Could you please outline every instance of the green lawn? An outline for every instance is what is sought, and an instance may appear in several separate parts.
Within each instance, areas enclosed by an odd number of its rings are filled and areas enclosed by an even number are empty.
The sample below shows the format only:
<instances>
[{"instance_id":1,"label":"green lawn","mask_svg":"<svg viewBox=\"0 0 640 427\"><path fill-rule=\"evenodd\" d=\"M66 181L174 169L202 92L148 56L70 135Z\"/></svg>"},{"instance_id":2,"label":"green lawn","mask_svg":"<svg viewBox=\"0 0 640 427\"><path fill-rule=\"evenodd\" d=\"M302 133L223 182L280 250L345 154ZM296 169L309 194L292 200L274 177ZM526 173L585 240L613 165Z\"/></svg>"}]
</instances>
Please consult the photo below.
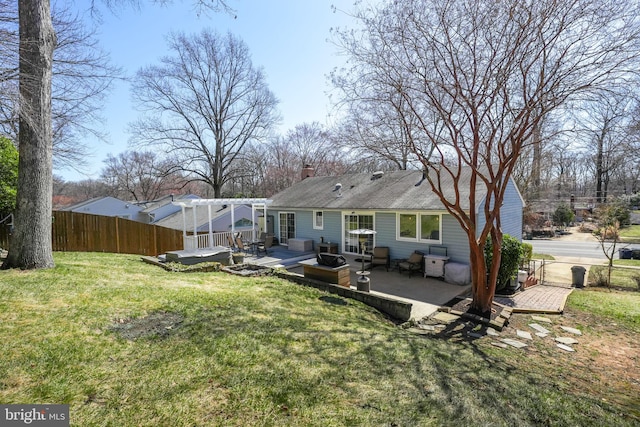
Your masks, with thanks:
<instances>
[{"instance_id":1,"label":"green lawn","mask_svg":"<svg viewBox=\"0 0 640 427\"><path fill-rule=\"evenodd\" d=\"M640 225L630 225L632 226L625 227L620 230L620 238L622 242L627 243L640 243Z\"/></svg>"},{"instance_id":2,"label":"green lawn","mask_svg":"<svg viewBox=\"0 0 640 427\"><path fill-rule=\"evenodd\" d=\"M611 286L613 287L631 290L640 290L636 277L640 280L640 260L621 260L615 259L611 273ZM608 266L591 266L589 272L588 283L593 284L596 282L599 275L606 278L608 271Z\"/></svg>"},{"instance_id":3,"label":"green lawn","mask_svg":"<svg viewBox=\"0 0 640 427\"><path fill-rule=\"evenodd\" d=\"M566 373L571 371L572 356L554 352L555 356L541 358L537 351L506 350L468 340L418 335L397 326L373 309L359 303L273 277L241 278L223 273L172 273L141 262L137 256L76 253L55 253L56 268L37 271L0 271L0 339L3 351L0 361L0 403L70 403L71 425L156 426L310 426L376 425L417 426L524 426L528 425L583 426L631 426L640 424L640 412L598 383L586 388L575 388ZM575 310L597 306L600 296L583 291L585 301L570 302ZM149 325L137 321L157 317L167 320ZM640 315L634 314L635 319L618 327L634 327ZM614 396L603 400L604 391ZM122 338L143 334L137 339Z\"/></svg>"}]
</instances>

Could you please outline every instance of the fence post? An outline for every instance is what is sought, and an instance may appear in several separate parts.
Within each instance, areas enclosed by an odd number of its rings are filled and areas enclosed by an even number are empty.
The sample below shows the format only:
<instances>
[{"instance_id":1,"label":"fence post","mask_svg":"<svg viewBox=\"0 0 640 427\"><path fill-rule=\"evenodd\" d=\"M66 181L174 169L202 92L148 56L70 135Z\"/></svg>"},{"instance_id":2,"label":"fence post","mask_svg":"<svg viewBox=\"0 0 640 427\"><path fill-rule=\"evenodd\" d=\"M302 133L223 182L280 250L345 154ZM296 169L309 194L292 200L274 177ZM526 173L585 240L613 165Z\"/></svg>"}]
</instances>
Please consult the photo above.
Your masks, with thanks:
<instances>
[{"instance_id":1,"label":"fence post","mask_svg":"<svg viewBox=\"0 0 640 427\"><path fill-rule=\"evenodd\" d=\"M116 215L115 220L115 225L116 245L116 253L120 253L120 243L119 224L119 219Z\"/></svg>"},{"instance_id":2,"label":"fence post","mask_svg":"<svg viewBox=\"0 0 640 427\"><path fill-rule=\"evenodd\" d=\"M155 256L159 254L157 242L157 231L158 233L157 226L155 225L153 225L153 252L152 256Z\"/></svg>"}]
</instances>

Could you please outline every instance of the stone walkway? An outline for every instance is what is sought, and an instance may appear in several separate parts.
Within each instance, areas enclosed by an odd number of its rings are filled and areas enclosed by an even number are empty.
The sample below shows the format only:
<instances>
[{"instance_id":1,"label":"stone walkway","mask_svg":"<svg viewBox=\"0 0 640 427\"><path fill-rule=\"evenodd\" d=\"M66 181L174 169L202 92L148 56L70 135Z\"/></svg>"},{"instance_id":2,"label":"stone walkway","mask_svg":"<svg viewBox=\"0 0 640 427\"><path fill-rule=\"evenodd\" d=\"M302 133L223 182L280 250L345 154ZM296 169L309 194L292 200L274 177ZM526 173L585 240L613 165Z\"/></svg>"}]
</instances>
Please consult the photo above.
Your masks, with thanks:
<instances>
[{"instance_id":1,"label":"stone walkway","mask_svg":"<svg viewBox=\"0 0 640 427\"><path fill-rule=\"evenodd\" d=\"M525 290L509 297L494 297L494 301L498 303L512 308L514 313L538 313L559 314L563 312L567 299L573 290L572 283L573 280L571 266L583 266L588 271L589 266L602 264L603 260L586 258L556 257L555 261L550 262L545 265L544 284L540 284ZM586 276L583 281L586 285Z\"/></svg>"},{"instance_id":2,"label":"stone walkway","mask_svg":"<svg viewBox=\"0 0 640 427\"><path fill-rule=\"evenodd\" d=\"M566 301L572 290L572 288L542 285L538 285L529 288L510 297L494 297L494 301L498 303L512 308L513 312L518 313L542 313L559 314L563 312Z\"/></svg>"},{"instance_id":3,"label":"stone walkway","mask_svg":"<svg viewBox=\"0 0 640 427\"><path fill-rule=\"evenodd\" d=\"M503 330L492 325L481 324L466 321L459 316L448 313L439 312L429 317L423 319L414 326L407 328L410 332L421 335L452 336L466 336L469 340L484 339L489 340L490 344L505 349L510 348L525 349L537 340L544 340L548 345L552 345L565 352L576 352L575 345L579 344L579 339L583 334L581 330L558 323L557 318L553 319L533 314L525 328L521 329L510 328Z\"/></svg>"}]
</instances>

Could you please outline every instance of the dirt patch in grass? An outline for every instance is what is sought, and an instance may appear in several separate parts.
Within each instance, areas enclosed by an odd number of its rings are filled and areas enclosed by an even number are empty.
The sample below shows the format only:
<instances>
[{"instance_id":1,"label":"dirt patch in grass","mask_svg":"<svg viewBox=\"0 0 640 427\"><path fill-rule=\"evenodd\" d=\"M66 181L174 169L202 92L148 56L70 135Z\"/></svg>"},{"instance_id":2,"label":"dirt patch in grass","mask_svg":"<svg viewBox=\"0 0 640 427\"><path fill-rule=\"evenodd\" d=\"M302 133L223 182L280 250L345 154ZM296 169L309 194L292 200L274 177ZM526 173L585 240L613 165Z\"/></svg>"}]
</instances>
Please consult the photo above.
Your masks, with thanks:
<instances>
[{"instance_id":1,"label":"dirt patch in grass","mask_svg":"<svg viewBox=\"0 0 640 427\"><path fill-rule=\"evenodd\" d=\"M108 328L113 331L123 338L129 340L133 340L141 338L160 337L165 337L169 335L179 327L185 319L180 313L166 312L156 312L144 317L138 318L118 319Z\"/></svg>"},{"instance_id":2,"label":"dirt patch in grass","mask_svg":"<svg viewBox=\"0 0 640 427\"><path fill-rule=\"evenodd\" d=\"M527 361L527 369L538 369L543 373L551 364L557 368L556 373L562 381L570 384L572 391L578 394L591 394L597 389L603 402L617 403L628 409L629 414L640 422L640 360L640 344L634 331L621 327L615 323L589 313L568 308L562 316L550 316L553 321L552 325L543 325L555 332L556 336L560 334L564 336L571 335L558 330L561 325L580 328L584 334L576 337L578 344L574 345L575 353L567 353L557 348L556 343L551 339L537 339L526 349ZM511 317L508 327L503 332L504 336L514 334L516 330L531 330L528 325L534 322L529 314L515 314Z\"/></svg>"},{"instance_id":3,"label":"dirt patch in grass","mask_svg":"<svg viewBox=\"0 0 640 427\"><path fill-rule=\"evenodd\" d=\"M448 324L433 326L439 322L426 318L419 327L422 333L455 342L464 342L476 348L484 354L491 354L495 363L501 363L526 372L534 377L545 377L559 388L574 396L596 396L604 404L610 404L625 409L620 415L629 420L640 422L640 346L637 333L632 329L616 323L616 321L581 310L566 308L562 315L542 315L523 313L513 313L505 327L496 335L487 334L487 326L462 317ZM566 352L557 346L556 337L573 337L579 342L572 345L575 352ZM528 345L520 350L510 347L499 349L493 345L507 338L522 342ZM536 323L551 332L547 337L539 337L530 325ZM531 332L532 340L527 340L518 336L518 330ZM575 335L564 330L562 326L579 329L583 335ZM551 323L539 322L534 316L546 317Z\"/></svg>"}]
</instances>

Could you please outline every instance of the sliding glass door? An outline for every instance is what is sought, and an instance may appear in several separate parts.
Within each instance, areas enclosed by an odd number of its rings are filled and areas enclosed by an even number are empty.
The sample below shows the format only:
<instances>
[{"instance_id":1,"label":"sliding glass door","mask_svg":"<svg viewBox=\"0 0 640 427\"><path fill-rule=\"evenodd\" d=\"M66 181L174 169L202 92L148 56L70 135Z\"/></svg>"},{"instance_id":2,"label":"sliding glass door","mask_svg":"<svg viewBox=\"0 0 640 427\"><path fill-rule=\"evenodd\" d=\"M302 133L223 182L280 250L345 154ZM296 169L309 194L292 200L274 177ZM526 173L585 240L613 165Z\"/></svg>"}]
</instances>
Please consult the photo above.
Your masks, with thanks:
<instances>
[{"instance_id":1,"label":"sliding glass door","mask_svg":"<svg viewBox=\"0 0 640 427\"><path fill-rule=\"evenodd\" d=\"M279 243L284 245L288 245L288 240L296 237L295 222L295 213L291 212L281 212L279 215Z\"/></svg>"},{"instance_id":2,"label":"sliding glass door","mask_svg":"<svg viewBox=\"0 0 640 427\"><path fill-rule=\"evenodd\" d=\"M367 229L374 230L374 216L369 214L362 214L353 213L344 215L344 225L343 252L347 253L358 254L362 252L359 245L358 236L349 233L350 231L358 229ZM372 250L374 243L374 235L368 235L366 243L366 250Z\"/></svg>"}]
</instances>

